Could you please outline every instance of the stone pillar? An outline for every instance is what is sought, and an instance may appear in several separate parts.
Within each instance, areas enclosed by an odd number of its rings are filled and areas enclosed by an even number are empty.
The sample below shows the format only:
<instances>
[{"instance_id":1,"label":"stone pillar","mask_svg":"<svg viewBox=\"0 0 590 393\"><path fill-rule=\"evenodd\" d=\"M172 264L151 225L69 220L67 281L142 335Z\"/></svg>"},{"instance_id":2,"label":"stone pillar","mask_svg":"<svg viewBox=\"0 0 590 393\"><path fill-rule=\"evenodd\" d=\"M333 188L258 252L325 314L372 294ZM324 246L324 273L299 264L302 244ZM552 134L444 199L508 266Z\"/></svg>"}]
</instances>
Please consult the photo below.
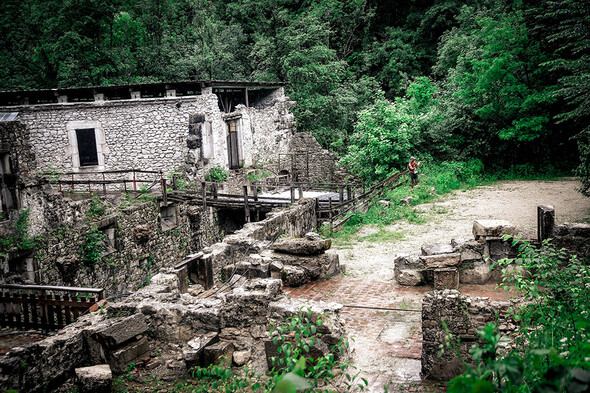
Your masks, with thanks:
<instances>
[{"instance_id":1,"label":"stone pillar","mask_svg":"<svg viewBox=\"0 0 590 393\"><path fill-rule=\"evenodd\" d=\"M537 208L537 217L538 221L537 236L539 241L541 242L546 239L553 237L555 222L555 214L554 207L550 205L539 205Z\"/></svg>"},{"instance_id":2,"label":"stone pillar","mask_svg":"<svg viewBox=\"0 0 590 393\"><path fill-rule=\"evenodd\" d=\"M176 89L167 89L166 92L166 96L169 97L176 97Z\"/></svg>"}]
</instances>

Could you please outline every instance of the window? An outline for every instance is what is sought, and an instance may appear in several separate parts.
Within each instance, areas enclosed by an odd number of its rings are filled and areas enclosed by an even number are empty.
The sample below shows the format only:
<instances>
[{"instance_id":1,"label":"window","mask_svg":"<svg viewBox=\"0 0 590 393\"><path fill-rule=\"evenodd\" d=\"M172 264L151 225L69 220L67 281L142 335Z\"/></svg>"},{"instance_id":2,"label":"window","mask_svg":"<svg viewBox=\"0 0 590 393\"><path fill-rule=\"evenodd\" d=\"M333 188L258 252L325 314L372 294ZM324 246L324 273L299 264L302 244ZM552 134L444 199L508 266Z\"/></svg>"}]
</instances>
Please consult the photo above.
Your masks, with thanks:
<instances>
[{"instance_id":1,"label":"window","mask_svg":"<svg viewBox=\"0 0 590 393\"><path fill-rule=\"evenodd\" d=\"M98 154L96 146L96 142L95 131L92 127L88 129L76 129L76 135L77 141L80 166L87 166L98 165Z\"/></svg>"},{"instance_id":2,"label":"window","mask_svg":"<svg viewBox=\"0 0 590 393\"><path fill-rule=\"evenodd\" d=\"M227 141L228 153L229 169L235 169L239 168L240 164L239 144L238 127L238 120L231 120L227 122Z\"/></svg>"}]
</instances>

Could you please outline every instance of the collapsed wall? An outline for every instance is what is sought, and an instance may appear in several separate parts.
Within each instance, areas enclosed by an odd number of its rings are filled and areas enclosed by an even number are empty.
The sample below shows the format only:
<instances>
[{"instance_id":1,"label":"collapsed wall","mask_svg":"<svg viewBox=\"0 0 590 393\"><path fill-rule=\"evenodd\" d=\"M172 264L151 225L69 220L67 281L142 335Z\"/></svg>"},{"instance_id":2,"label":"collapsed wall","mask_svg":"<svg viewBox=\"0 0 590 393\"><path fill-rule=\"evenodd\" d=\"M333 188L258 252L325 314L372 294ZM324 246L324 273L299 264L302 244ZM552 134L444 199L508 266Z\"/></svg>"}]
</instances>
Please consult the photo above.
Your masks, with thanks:
<instances>
[{"instance_id":1,"label":"collapsed wall","mask_svg":"<svg viewBox=\"0 0 590 393\"><path fill-rule=\"evenodd\" d=\"M270 324L284 322L288 317L299 313L303 306L312 310L312 321L323 315L323 325L317 329L322 333L321 341L316 343L317 350L324 353L340 340L344 332L342 324L338 316L341 305L311 302L307 305L283 295L281 280L271 279L242 280L242 285L226 293L207 298L199 298L181 292L177 274L164 272L154 276L151 284L123 300L108 306L105 311L101 309L84 316L52 337L23 347L14 348L5 356L0 358L0 390L15 389L19 391L37 392L55 389L73 377L76 368L103 364L117 374L127 371L129 363L133 362L158 348L163 348L181 361L166 364L167 369L176 369L178 375L186 374L187 368L214 360L221 354L227 355L234 365L248 364L262 373L267 369L267 357L271 355L272 341L267 329Z\"/></svg>"}]
</instances>

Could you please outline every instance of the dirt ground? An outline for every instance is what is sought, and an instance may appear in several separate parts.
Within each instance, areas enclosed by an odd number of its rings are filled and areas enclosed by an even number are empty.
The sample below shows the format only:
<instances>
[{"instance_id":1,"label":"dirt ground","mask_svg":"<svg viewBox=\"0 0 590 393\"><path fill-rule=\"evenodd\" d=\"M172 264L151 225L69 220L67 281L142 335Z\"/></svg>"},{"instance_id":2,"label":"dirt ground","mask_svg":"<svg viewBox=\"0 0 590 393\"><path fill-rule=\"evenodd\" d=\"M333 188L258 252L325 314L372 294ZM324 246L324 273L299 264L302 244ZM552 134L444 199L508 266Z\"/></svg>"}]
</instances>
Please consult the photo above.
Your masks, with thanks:
<instances>
[{"instance_id":1,"label":"dirt ground","mask_svg":"<svg viewBox=\"0 0 590 393\"><path fill-rule=\"evenodd\" d=\"M393 280L393 260L398 253L420 254L422 244L449 243L452 239L473 238L472 231L473 221L480 219L504 219L512 223L524 238L536 238L536 211L538 204L553 205L556 212L556 224L567 222L590 222L590 199L575 191L580 184L571 178L557 181L503 181L465 191L460 191L440 197L432 202L414 207L426 221L421 224L402 222L386 227L385 231L396 232L395 241L383 242L336 242L335 248L347 270L346 276L317 283L310 287L292 291L290 295L329 301L339 301L351 307L356 304L413 309L421 309L421 300L425 292L433 289L425 287L401 287ZM421 316L419 312L368 312L353 308L345 308L343 315L354 343L353 363L365 378L369 379L369 392L382 392L387 385L389 392L416 391L420 392L445 391L445 386L422 380L420 360L422 338L421 333ZM492 299L508 299L516 294L496 289L495 284L481 285L461 285L460 291L471 296L486 296ZM361 230L361 236L376 232L376 228L368 226Z\"/></svg>"},{"instance_id":2,"label":"dirt ground","mask_svg":"<svg viewBox=\"0 0 590 393\"><path fill-rule=\"evenodd\" d=\"M572 178L554 181L503 181L465 191L458 191L441 197L431 202L416 206L415 210L421 212L426 221L422 224L399 222L384 229L399 233L399 240L386 243L363 242L350 245L337 245L341 263L346 265L349 273L353 275L370 275L380 279L391 277L393 273L391 263L393 257L400 253L419 254L421 245L436 243L449 243L451 239L472 238L472 228L474 220L483 219L504 219L515 225L523 238L536 238L537 206L541 204L554 206L556 214L556 224L567 222L588 222L590 218L590 198L585 197L575 190L581 184ZM361 233L366 235L378 230L371 227L364 227Z\"/></svg>"}]
</instances>

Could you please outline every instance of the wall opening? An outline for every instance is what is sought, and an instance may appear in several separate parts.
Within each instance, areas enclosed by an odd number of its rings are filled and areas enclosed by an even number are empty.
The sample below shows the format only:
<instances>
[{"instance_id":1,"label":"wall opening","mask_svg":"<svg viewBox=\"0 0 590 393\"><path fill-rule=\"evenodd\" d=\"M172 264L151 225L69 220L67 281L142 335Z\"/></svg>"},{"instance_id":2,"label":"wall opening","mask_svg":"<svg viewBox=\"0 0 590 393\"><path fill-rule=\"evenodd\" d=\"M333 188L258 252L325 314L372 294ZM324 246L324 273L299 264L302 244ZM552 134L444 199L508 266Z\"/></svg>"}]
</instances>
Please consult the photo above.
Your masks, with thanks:
<instances>
[{"instance_id":1,"label":"wall opening","mask_svg":"<svg viewBox=\"0 0 590 393\"><path fill-rule=\"evenodd\" d=\"M8 219L10 210L18 209L16 195L16 176L12 172L12 167L9 154L5 152L0 154L0 199L2 211L0 219Z\"/></svg>"},{"instance_id":2,"label":"wall opening","mask_svg":"<svg viewBox=\"0 0 590 393\"><path fill-rule=\"evenodd\" d=\"M176 227L177 221L176 206L172 205L170 206L164 206L160 207L160 220L161 230L165 231Z\"/></svg>"},{"instance_id":3,"label":"wall opening","mask_svg":"<svg viewBox=\"0 0 590 393\"><path fill-rule=\"evenodd\" d=\"M98 165L98 155L96 142L95 131L92 127L87 129L76 129L76 133L80 166L89 166Z\"/></svg>"},{"instance_id":4,"label":"wall opening","mask_svg":"<svg viewBox=\"0 0 590 393\"><path fill-rule=\"evenodd\" d=\"M244 226L246 222L245 220L244 209L218 209L218 220L219 224L225 235L231 234L240 229Z\"/></svg>"},{"instance_id":5,"label":"wall opening","mask_svg":"<svg viewBox=\"0 0 590 393\"><path fill-rule=\"evenodd\" d=\"M227 121L227 139L228 155L229 169L235 169L239 168L240 164L239 143L238 127L238 123L239 119Z\"/></svg>"}]
</instances>

